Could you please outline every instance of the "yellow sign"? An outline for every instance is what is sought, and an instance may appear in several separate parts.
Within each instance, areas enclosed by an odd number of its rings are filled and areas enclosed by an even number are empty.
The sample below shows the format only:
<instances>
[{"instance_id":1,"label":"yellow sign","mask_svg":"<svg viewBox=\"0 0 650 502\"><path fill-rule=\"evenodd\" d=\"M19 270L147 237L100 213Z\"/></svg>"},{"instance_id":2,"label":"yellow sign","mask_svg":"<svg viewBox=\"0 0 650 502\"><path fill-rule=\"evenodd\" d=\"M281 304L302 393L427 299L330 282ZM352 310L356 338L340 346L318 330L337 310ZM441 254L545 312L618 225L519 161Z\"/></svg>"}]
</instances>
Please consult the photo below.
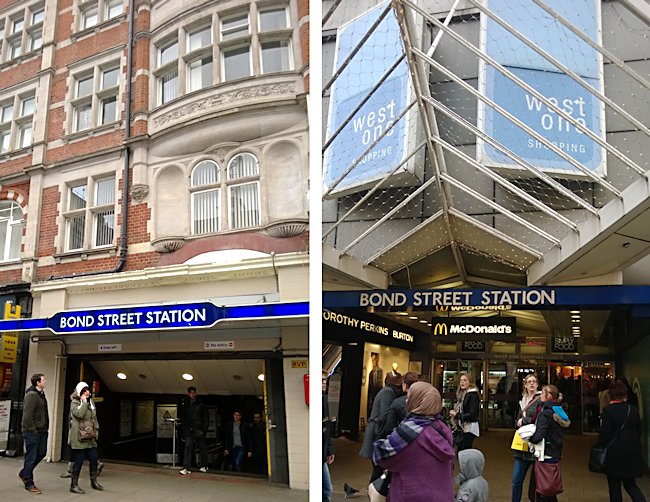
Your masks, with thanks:
<instances>
[{"instance_id":1,"label":"yellow sign","mask_svg":"<svg viewBox=\"0 0 650 502\"><path fill-rule=\"evenodd\" d=\"M2 340L0 348L0 362L5 363L15 363L17 359L18 339L18 334L14 332L6 332L2 334ZM4 312L4 319L13 319L20 318L20 306L18 305L14 307L12 303L6 301Z\"/></svg>"},{"instance_id":2,"label":"yellow sign","mask_svg":"<svg viewBox=\"0 0 650 502\"><path fill-rule=\"evenodd\" d=\"M448 334L448 328L447 324L439 323L435 325L434 330L433 332L434 336L442 335L447 336Z\"/></svg>"},{"instance_id":3,"label":"yellow sign","mask_svg":"<svg viewBox=\"0 0 650 502\"><path fill-rule=\"evenodd\" d=\"M308 368L308 361L306 360L292 360L291 363L291 368L294 369L304 369Z\"/></svg>"}]
</instances>

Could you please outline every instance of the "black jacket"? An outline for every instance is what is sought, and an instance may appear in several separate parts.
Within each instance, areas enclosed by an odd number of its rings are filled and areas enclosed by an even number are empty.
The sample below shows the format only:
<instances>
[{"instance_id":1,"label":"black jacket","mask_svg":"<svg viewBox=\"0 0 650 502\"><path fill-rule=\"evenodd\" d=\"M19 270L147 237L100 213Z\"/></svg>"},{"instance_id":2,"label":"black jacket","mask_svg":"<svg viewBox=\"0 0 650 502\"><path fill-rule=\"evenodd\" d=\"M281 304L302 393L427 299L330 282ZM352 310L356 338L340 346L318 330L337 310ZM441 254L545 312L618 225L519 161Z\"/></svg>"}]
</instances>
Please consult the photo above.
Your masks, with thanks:
<instances>
[{"instance_id":1,"label":"black jacket","mask_svg":"<svg viewBox=\"0 0 650 502\"><path fill-rule=\"evenodd\" d=\"M479 407L480 401L478 392L474 390L468 390L464 396L462 404L462 413L459 413L456 418L460 423L473 422L478 422L479 416Z\"/></svg>"},{"instance_id":2,"label":"black jacket","mask_svg":"<svg viewBox=\"0 0 650 502\"><path fill-rule=\"evenodd\" d=\"M645 472L640 439L642 432L640 416L636 407L627 403L614 403L604 408L599 436L599 444L606 447L611 440L606 459L606 475L621 478L640 477ZM626 423L628 408L630 412ZM625 426L621 429L625 422Z\"/></svg>"},{"instance_id":3,"label":"black jacket","mask_svg":"<svg viewBox=\"0 0 650 502\"><path fill-rule=\"evenodd\" d=\"M386 429L392 431L398 425L402 422L404 418L406 413L405 411L407 395L405 394L396 398L392 401L388 416L387 418Z\"/></svg>"},{"instance_id":4,"label":"black jacket","mask_svg":"<svg viewBox=\"0 0 650 502\"><path fill-rule=\"evenodd\" d=\"M327 395L325 393L322 397L322 437L323 445L322 443L323 462L326 462L327 457L334 454L334 450L331 439L331 427L332 423L329 414Z\"/></svg>"},{"instance_id":5,"label":"black jacket","mask_svg":"<svg viewBox=\"0 0 650 502\"><path fill-rule=\"evenodd\" d=\"M543 403L542 410L537 417L535 433L530 437L529 442L535 444L539 443L545 438L545 458L550 457L550 459L557 461L561 460L564 433L564 429L568 428L571 424L570 420L564 419L553 410L553 406L559 406L559 403L548 401Z\"/></svg>"},{"instance_id":6,"label":"black jacket","mask_svg":"<svg viewBox=\"0 0 650 502\"><path fill-rule=\"evenodd\" d=\"M208 422L208 415L207 408L201 400L197 398L193 402L187 397L183 399L181 406L181 422L183 435L189 435L193 433L199 435L204 435L207 430Z\"/></svg>"},{"instance_id":7,"label":"black jacket","mask_svg":"<svg viewBox=\"0 0 650 502\"><path fill-rule=\"evenodd\" d=\"M32 385L26 392L23 403L22 427L22 431L32 434L40 432L47 432L49 428L49 418L47 402L44 392L40 392Z\"/></svg>"},{"instance_id":8,"label":"black jacket","mask_svg":"<svg viewBox=\"0 0 650 502\"><path fill-rule=\"evenodd\" d=\"M242 421L240 424L240 430L242 445L243 450L248 453L252 453L251 440L250 429L248 425ZM225 433L224 438L224 449L232 453L233 447L233 421L229 422L224 430Z\"/></svg>"}]
</instances>

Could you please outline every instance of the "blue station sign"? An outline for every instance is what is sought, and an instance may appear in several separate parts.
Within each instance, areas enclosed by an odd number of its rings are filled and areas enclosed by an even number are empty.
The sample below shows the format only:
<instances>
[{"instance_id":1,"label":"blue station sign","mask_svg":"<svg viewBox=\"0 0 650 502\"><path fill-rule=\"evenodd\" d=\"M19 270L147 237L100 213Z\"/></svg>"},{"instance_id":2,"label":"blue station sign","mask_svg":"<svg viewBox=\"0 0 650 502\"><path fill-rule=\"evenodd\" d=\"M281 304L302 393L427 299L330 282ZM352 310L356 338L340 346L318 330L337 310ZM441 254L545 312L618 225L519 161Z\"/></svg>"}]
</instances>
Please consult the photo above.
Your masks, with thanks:
<instances>
[{"instance_id":1,"label":"blue station sign","mask_svg":"<svg viewBox=\"0 0 650 502\"><path fill-rule=\"evenodd\" d=\"M18 331L49 330L57 334L119 332L205 328L211 327L221 321L272 318L303 317L309 314L309 302L273 303L259 305L219 306L209 302L194 303L166 305L148 305L129 307L117 307L105 309L60 312L47 319L15 319L0 321L0 331Z\"/></svg>"}]
</instances>

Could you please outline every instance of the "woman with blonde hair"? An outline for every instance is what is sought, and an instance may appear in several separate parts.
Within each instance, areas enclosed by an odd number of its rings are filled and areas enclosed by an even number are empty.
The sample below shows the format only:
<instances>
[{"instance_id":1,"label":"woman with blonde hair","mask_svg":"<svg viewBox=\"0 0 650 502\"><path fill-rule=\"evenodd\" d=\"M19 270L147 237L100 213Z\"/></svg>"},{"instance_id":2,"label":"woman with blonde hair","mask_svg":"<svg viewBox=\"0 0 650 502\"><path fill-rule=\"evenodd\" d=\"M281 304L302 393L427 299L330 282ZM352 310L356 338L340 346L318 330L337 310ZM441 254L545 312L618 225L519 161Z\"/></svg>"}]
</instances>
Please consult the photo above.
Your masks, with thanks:
<instances>
[{"instance_id":1,"label":"woman with blonde hair","mask_svg":"<svg viewBox=\"0 0 650 502\"><path fill-rule=\"evenodd\" d=\"M374 443L373 462L381 467L390 471L392 475L387 500L391 502L416 502L449 501L453 500L453 480L454 452L451 432L441 416L442 402L439 391L427 382L417 382L410 385L406 405L406 417L388 437Z\"/></svg>"},{"instance_id":2,"label":"woman with blonde hair","mask_svg":"<svg viewBox=\"0 0 650 502\"><path fill-rule=\"evenodd\" d=\"M472 448L473 440L480 435L478 418L479 420L480 399L478 390L474 383L473 378L467 373L462 373L460 377L456 403L453 410L449 412L450 416L454 419L457 427L462 429L462 439L458 446L458 451Z\"/></svg>"}]
</instances>

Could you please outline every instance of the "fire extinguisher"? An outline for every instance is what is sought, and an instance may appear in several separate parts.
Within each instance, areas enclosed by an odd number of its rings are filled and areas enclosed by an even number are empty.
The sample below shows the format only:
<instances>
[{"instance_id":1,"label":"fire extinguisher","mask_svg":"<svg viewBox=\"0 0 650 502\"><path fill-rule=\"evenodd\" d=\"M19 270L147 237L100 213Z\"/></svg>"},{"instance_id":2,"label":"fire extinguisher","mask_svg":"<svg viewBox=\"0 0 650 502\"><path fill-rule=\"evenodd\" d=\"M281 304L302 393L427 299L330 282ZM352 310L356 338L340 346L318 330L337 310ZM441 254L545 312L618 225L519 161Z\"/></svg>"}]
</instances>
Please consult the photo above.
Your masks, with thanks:
<instances>
[{"instance_id":1,"label":"fire extinguisher","mask_svg":"<svg viewBox=\"0 0 650 502\"><path fill-rule=\"evenodd\" d=\"M305 402L308 407L309 405L309 374L304 374L303 377L304 388L304 392Z\"/></svg>"}]
</instances>

